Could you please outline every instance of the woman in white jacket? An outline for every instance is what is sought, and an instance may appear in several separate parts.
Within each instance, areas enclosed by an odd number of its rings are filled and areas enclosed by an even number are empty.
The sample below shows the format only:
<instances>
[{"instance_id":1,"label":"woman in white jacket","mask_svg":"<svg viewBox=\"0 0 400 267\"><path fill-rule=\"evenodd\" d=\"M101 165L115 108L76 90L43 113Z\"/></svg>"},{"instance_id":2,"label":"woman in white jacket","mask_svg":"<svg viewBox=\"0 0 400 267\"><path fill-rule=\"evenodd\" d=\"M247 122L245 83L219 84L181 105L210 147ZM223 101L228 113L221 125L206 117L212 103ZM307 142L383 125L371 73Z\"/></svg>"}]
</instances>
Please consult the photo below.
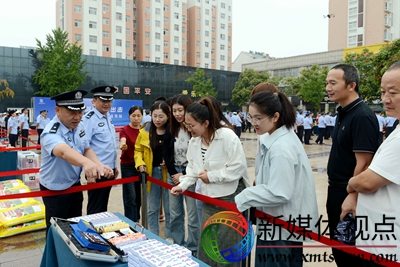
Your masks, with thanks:
<instances>
[{"instance_id":1,"label":"woman in white jacket","mask_svg":"<svg viewBox=\"0 0 400 267\"><path fill-rule=\"evenodd\" d=\"M260 154L259 169L256 177L255 186L247 188L235 197L238 210L243 211L253 207L280 219L290 222L296 221L297 226L306 227L314 231L319 218L318 213L314 180L310 164L304 149L299 139L293 130L293 126L295 122L295 111L293 106L283 93L260 92L252 96L249 105L249 117L257 134L270 134L262 139L260 145ZM302 266L302 245L303 237L272 225L272 222L268 222L257 219L257 245L255 261L255 267L266 266L270 267L281 266L293 267Z\"/></svg>"},{"instance_id":2,"label":"woman in white jacket","mask_svg":"<svg viewBox=\"0 0 400 267\"><path fill-rule=\"evenodd\" d=\"M231 202L234 202L234 197L238 194L246 187L250 185L249 180L245 155L240 140L232 130L226 126L222 125L210 99L206 97L197 102L192 104L187 108L185 118L185 126L191 132L192 138L189 143L187 154L188 164L186 170L186 175L180 176L180 184L172 188L171 194L176 196L180 194L197 181L200 181L202 194L211 197ZM227 228L220 228L218 232L218 245L221 250L231 247L239 242L238 236ZM202 224L213 215L223 210L222 208L207 203L203 203L202 214ZM204 262L212 266L240 266L240 262L228 265L224 264L218 264L209 258L203 250L200 238L198 253L198 258Z\"/></svg>"}]
</instances>

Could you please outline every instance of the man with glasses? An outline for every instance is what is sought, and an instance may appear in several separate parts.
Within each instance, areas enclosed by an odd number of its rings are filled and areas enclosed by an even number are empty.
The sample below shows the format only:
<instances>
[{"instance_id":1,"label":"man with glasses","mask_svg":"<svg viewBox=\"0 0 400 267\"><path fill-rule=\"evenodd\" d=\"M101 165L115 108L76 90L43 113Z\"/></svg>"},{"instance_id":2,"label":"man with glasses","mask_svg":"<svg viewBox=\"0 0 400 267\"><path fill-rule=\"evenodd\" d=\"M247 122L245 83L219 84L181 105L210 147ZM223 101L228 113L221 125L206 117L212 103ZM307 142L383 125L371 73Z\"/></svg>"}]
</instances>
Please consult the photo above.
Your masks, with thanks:
<instances>
[{"instance_id":1,"label":"man with glasses","mask_svg":"<svg viewBox=\"0 0 400 267\"><path fill-rule=\"evenodd\" d=\"M117 156L115 136L115 130L109 111L111 109L113 97L116 90L113 86L101 86L91 90L94 97L92 101L94 108L83 117L83 123L85 127L87 137L90 142L90 146L96 154L100 161L104 164L110 167L113 171L114 175L110 176L103 176L95 182L104 182L117 177L119 173L116 167ZM111 186L98 189L90 190L88 192L87 214L92 214L107 211L109 197L111 189Z\"/></svg>"}]
</instances>

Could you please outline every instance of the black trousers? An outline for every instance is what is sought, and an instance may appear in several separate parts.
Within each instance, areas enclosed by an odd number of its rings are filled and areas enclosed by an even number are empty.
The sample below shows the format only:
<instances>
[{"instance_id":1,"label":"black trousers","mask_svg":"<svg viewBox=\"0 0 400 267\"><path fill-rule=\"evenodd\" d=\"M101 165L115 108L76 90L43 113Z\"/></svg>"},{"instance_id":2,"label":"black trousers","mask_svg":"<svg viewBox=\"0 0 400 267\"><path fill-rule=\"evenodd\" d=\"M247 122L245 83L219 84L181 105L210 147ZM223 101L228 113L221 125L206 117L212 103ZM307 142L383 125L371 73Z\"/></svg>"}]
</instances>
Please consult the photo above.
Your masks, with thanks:
<instances>
[{"instance_id":1,"label":"black trousers","mask_svg":"<svg viewBox=\"0 0 400 267\"><path fill-rule=\"evenodd\" d=\"M124 184L122 186L123 192L122 192L125 216L135 222L139 222L140 218L141 196L141 181ZM126 178L139 175L139 173L135 167L135 162L130 164L121 164L121 178Z\"/></svg>"},{"instance_id":2,"label":"black trousers","mask_svg":"<svg viewBox=\"0 0 400 267\"><path fill-rule=\"evenodd\" d=\"M109 187L100 188L98 189L88 190L88 195L87 214L92 214L107 211L108 207L108 203L110 192L112 187L111 186ZM112 180L116 178L111 178L109 179L102 176L101 178L96 180L96 183ZM114 168L114 172L115 174L115 170Z\"/></svg>"},{"instance_id":3,"label":"black trousers","mask_svg":"<svg viewBox=\"0 0 400 267\"><path fill-rule=\"evenodd\" d=\"M311 131L313 130L309 129L305 129L304 131L305 133L304 138L304 142L305 144L309 144L309 143L311 136Z\"/></svg>"},{"instance_id":4,"label":"black trousers","mask_svg":"<svg viewBox=\"0 0 400 267\"><path fill-rule=\"evenodd\" d=\"M235 129L234 127L236 135L240 138L242 130L242 127L240 126L235 126Z\"/></svg>"},{"instance_id":5,"label":"black trousers","mask_svg":"<svg viewBox=\"0 0 400 267\"><path fill-rule=\"evenodd\" d=\"M58 196L54 196L42 197L44 205L46 209L45 214L47 228L47 232L50 227L50 221L51 217L56 217L65 219L80 216L82 216L83 194L82 192L76 192L76 193L60 195ZM48 190L47 188L40 184L40 190ZM81 185L80 181L72 186L77 186Z\"/></svg>"},{"instance_id":6,"label":"black trousers","mask_svg":"<svg viewBox=\"0 0 400 267\"><path fill-rule=\"evenodd\" d=\"M316 142L317 143L323 144L324 136L325 136L326 128L319 128L319 134L317 139Z\"/></svg>"},{"instance_id":7,"label":"black trousers","mask_svg":"<svg viewBox=\"0 0 400 267\"><path fill-rule=\"evenodd\" d=\"M340 220L341 208L343 202L348 194L345 187L341 188L337 187L328 186L328 192L326 206L329 224L329 230L330 238L333 239L335 230ZM336 265L339 267L358 266L362 266L362 259L358 257L340 250L332 248L332 253L335 259Z\"/></svg>"},{"instance_id":8,"label":"black trousers","mask_svg":"<svg viewBox=\"0 0 400 267\"><path fill-rule=\"evenodd\" d=\"M298 126L297 129L297 135L301 142L303 143L303 142L304 126L300 125L302 126Z\"/></svg>"},{"instance_id":9,"label":"black trousers","mask_svg":"<svg viewBox=\"0 0 400 267\"><path fill-rule=\"evenodd\" d=\"M37 129L38 135L38 139L37 144L40 145L40 136L44 129Z\"/></svg>"},{"instance_id":10,"label":"black trousers","mask_svg":"<svg viewBox=\"0 0 400 267\"><path fill-rule=\"evenodd\" d=\"M9 134L9 141L10 145L14 147L16 146L16 142L18 138L18 135L16 134Z\"/></svg>"},{"instance_id":11,"label":"black trousers","mask_svg":"<svg viewBox=\"0 0 400 267\"><path fill-rule=\"evenodd\" d=\"M381 145L383 141L383 132L379 132L378 139L378 145Z\"/></svg>"},{"instance_id":12,"label":"black trousers","mask_svg":"<svg viewBox=\"0 0 400 267\"><path fill-rule=\"evenodd\" d=\"M27 129L23 129L21 130L22 142L22 147L26 147L27 145L28 138L28 134L29 130Z\"/></svg>"}]
</instances>

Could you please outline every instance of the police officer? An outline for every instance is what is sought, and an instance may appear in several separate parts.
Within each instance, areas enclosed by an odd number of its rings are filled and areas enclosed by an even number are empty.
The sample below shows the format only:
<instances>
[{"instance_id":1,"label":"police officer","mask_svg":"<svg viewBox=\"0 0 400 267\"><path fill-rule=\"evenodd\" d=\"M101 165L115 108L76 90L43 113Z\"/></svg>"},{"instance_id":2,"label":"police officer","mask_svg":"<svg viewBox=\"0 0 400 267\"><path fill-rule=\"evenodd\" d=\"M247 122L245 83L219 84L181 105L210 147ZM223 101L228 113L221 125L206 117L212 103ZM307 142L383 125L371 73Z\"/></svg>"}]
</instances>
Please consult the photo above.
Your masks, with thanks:
<instances>
[{"instance_id":1,"label":"police officer","mask_svg":"<svg viewBox=\"0 0 400 267\"><path fill-rule=\"evenodd\" d=\"M28 108L23 108L22 111L22 115L19 116L19 120L21 132L22 140L22 147L26 147L27 145L29 131L28 112Z\"/></svg>"},{"instance_id":2,"label":"police officer","mask_svg":"<svg viewBox=\"0 0 400 267\"><path fill-rule=\"evenodd\" d=\"M95 183L101 176L106 175L110 177L114 175L113 170L101 163L92 149L90 148L84 127L81 121L85 107L83 97L87 92L83 90L74 90L76 91L66 92L50 98L56 101L56 105L55 109L56 115L45 128L41 136L41 146L42 162L40 170L40 190L64 190L74 186L80 186L80 174L83 167L88 183ZM73 193L54 196L43 197L43 202L46 208L46 218L47 230L50 228L50 217L69 218L82 215L83 196L82 192Z\"/></svg>"},{"instance_id":3,"label":"police officer","mask_svg":"<svg viewBox=\"0 0 400 267\"><path fill-rule=\"evenodd\" d=\"M111 108L114 92L117 90L112 86L101 86L91 90L94 97L92 101L94 108L83 117L83 122L88 140L90 146L96 154L100 161L114 170L114 177L101 177L100 181L106 181L110 179L115 179L118 175L118 169L116 169L117 154L115 136L115 130L109 111ZM87 214L90 214L107 211L108 203L111 187L106 187L98 189L89 190L88 195Z\"/></svg>"},{"instance_id":4,"label":"police officer","mask_svg":"<svg viewBox=\"0 0 400 267\"><path fill-rule=\"evenodd\" d=\"M18 137L18 126L19 126L18 122L18 118L16 114L16 110L10 110L9 113L11 116L8 121L7 126L8 124L8 134L10 145L15 148Z\"/></svg>"},{"instance_id":5,"label":"police officer","mask_svg":"<svg viewBox=\"0 0 400 267\"><path fill-rule=\"evenodd\" d=\"M40 136L43 131L45 127L50 121L51 120L47 117L48 115L48 114L47 110L42 110L38 116L36 120L37 123L36 126L37 131L38 135L38 140L37 144L40 145Z\"/></svg>"}]
</instances>

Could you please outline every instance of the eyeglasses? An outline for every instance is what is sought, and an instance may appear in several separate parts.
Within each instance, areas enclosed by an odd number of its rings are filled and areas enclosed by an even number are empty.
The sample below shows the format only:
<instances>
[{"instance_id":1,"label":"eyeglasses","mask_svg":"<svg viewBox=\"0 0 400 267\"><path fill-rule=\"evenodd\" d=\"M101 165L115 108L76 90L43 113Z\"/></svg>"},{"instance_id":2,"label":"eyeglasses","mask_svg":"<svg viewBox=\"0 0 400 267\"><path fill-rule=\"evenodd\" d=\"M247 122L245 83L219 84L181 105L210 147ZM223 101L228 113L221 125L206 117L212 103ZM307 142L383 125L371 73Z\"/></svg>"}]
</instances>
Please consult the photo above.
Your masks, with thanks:
<instances>
[{"instance_id":1,"label":"eyeglasses","mask_svg":"<svg viewBox=\"0 0 400 267\"><path fill-rule=\"evenodd\" d=\"M189 130L192 130L193 127L195 127L195 125L191 125L184 122L183 123L183 124L185 127L186 128Z\"/></svg>"},{"instance_id":2,"label":"eyeglasses","mask_svg":"<svg viewBox=\"0 0 400 267\"><path fill-rule=\"evenodd\" d=\"M249 120L250 120L251 124L258 125L260 124L260 122L269 117L259 118L254 118L250 116L248 116Z\"/></svg>"}]
</instances>

